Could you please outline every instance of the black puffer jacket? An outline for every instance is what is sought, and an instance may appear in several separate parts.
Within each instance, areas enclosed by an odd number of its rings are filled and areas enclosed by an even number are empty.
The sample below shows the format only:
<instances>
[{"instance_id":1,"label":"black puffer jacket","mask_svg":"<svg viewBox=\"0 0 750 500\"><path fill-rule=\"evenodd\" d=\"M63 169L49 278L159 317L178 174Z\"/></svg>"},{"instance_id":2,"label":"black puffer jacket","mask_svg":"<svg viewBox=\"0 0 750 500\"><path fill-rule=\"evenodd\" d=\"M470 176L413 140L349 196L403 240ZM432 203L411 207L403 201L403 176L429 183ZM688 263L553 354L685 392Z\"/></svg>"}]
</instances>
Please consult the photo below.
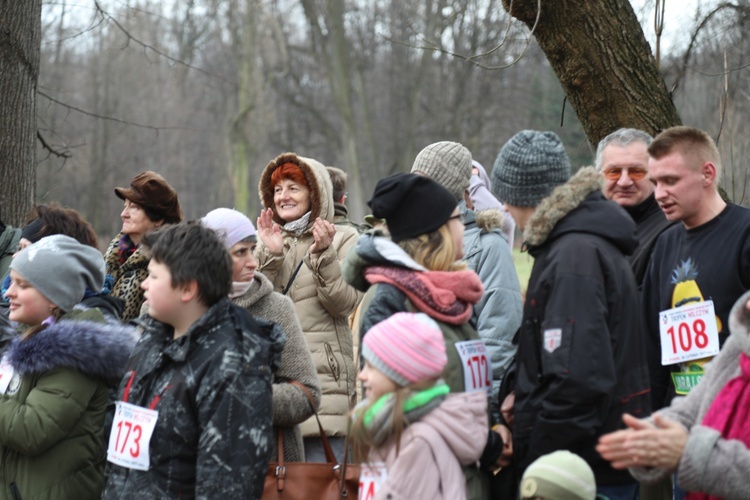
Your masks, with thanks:
<instances>
[{"instance_id":1,"label":"black puffer jacket","mask_svg":"<svg viewBox=\"0 0 750 500\"><path fill-rule=\"evenodd\" d=\"M599 436L622 427L621 414L626 412L642 417L650 413L649 385L635 281L626 257L636 246L633 221L617 204L606 200L599 189L598 174L591 168L584 168L539 205L526 230L526 242L535 261L528 288L519 342L515 408L514 448L521 471L539 456L556 450L567 449L582 456L594 470L598 485L617 485L634 481L626 471L615 471L594 450Z\"/></svg>"},{"instance_id":2,"label":"black puffer jacket","mask_svg":"<svg viewBox=\"0 0 750 500\"><path fill-rule=\"evenodd\" d=\"M120 386L119 399L146 408L153 406L159 415L149 447L150 470L141 471L108 464L106 485L103 498L241 498L245 499L260 498L272 443L271 379L280 357L285 337L278 326L255 319L227 299L222 299L205 313L184 336L172 340L173 329L148 317L141 323L145 330L132 355Z\"/></svg>"}]
</instances>

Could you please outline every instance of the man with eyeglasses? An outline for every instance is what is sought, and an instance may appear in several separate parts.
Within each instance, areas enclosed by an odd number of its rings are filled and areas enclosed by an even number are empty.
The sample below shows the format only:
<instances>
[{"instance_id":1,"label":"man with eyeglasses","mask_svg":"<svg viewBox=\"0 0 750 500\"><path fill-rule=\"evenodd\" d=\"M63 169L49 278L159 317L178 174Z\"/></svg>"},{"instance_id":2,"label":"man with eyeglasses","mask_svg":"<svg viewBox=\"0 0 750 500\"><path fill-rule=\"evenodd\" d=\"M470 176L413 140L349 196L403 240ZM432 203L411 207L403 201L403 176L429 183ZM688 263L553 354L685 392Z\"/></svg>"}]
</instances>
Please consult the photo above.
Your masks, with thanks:
<instances>
[{"instance_id":1,"label":"man with eyeglasses","mask_svg":"<svg viewBox=\"0 0 750 500\"><path fill-rule=\"evenodd\" d=\"M652 137L643 131L631 128L621 128L610 134L600 141L597 148L595 163L597 169L604 179L603 193L606 197L622 206L636 223L635 236L639 246L628 258L640 290L652 250L658 236L674 222L665 217L654 197L654 186L648 177L648 147L652 141Z\"/></svg>"}]
</instances>

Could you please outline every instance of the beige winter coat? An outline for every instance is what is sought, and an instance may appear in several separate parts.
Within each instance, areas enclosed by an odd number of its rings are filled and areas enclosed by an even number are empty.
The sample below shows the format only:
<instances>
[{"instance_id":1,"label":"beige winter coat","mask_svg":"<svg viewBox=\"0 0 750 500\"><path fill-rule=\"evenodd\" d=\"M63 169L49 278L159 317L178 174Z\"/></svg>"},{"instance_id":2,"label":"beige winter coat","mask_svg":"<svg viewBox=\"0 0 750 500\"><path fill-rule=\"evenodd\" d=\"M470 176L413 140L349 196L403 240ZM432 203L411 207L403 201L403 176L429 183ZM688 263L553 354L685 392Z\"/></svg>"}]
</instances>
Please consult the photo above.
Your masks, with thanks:
<instances>
[{"instance_id":1,"label":"beige winter coat","mask_svg":"<svg viewBox=\"0 0 750 500\"><path fill-rule=\"evenodd\" d=\"M306 230L300 237L284 232L284 253L274 257L260 241L256 249L260 271L270 279L276 291L283 292L299 262L303 263L287 294L292 299L306 339L314 360L323 394L319 414L327 436L345 436L348 414L354 403L356 370L353 361L352 339L347 317L352 313L363 295L346 283L341 274L340 263L357 240L358 234L355 229L338 226L332 244L318 255L307 252L313 243L312 228L317 216L332 223L334 214L332 187L328 173L324 166L316 160L300 157L293 153L284 153L268 164L262 175L259 185L260 196L264 207L274 208L274 221L283 227L284 223L275 212L270 176L277 167L285 163L298 164L305 175L310 192L311 214ZM319 434L313 418L301 424L302 436L311 437Z\"/></svg>"}]
</instances>

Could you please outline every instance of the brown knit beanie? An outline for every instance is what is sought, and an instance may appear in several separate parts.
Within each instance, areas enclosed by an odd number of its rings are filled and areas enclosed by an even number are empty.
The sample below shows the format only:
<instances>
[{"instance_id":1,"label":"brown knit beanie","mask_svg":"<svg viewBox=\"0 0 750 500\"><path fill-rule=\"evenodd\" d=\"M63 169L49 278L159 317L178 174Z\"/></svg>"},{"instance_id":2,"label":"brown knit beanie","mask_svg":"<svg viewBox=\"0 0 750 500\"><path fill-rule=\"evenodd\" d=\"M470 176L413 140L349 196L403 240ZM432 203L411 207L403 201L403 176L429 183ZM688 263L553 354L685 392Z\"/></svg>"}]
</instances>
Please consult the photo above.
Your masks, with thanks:
<instances>
[{"instance_id":1,"label":"brown knit beanie","mask_svg":"<svg viewBox=\"0 0 750 500\"><path fill-rule=\"evenodd\" d=\"M463 200L465 190L469 187L472 170L472 156L468 149L459 143L446 141L429 144L417 156L410 172L422 174L434 180L450 191L458 201Z\"/></svg>"}]
</instances>

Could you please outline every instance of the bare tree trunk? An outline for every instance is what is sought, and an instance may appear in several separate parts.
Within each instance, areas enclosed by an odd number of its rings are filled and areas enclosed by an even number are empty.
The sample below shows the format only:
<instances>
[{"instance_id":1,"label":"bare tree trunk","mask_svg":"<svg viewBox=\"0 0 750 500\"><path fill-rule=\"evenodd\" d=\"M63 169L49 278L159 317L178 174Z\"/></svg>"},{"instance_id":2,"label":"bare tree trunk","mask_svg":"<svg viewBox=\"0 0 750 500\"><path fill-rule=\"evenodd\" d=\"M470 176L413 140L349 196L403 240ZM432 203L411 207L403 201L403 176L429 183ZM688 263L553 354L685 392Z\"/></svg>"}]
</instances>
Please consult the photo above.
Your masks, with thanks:
<instances>
[{"instance_id":1,"label":"bare tree trunk","mask_svg":"<svg viewBox=\"0 0 750 500\"><path fill-rule=\"evenodd\" d=\"M576 112L590 142L595 145L606 135L619 127L633 127L654 134L668 127L680 124L681 120L671 99L636 16L628 0L576 1L569 0L541 1L541 14L534 35L560 81L569 101ZM511 15L532 28L537 16L538 0L513 0ZM510 0L502 0L505 10L511 9Z\"/></svg>"},{"instance_id":2,"label":"bare tree trunk","mask_svg":"<svg viewBox=\"0 0 750 500\"><path fill-rule=\"evenodd\" d=\"M41 29L41 0L0 0L0 202L1 216L6 223L20 225L25 213L33 203L35 182L36 110L36 89L39 73Z\"/></svg>"}]
</instances>

